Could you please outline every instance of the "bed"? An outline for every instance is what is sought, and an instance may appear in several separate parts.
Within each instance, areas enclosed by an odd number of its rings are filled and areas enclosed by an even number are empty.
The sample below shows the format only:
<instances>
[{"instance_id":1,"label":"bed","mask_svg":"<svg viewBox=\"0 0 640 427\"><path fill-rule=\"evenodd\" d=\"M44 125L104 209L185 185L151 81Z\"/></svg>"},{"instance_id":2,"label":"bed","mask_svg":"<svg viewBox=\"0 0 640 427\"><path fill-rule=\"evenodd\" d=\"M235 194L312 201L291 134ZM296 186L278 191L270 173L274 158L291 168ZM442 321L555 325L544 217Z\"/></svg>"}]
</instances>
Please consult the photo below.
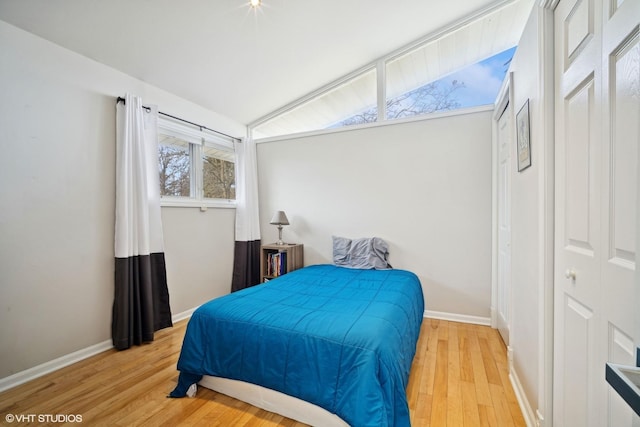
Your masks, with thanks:
<instances>
[{"instance_id":1,"label":"bed","mask_svg":"<svg viewBox=\"0 0 640 427\"><path fill-rule=\"evenodd\" d=\"M317 407L336 422L356 426L410 426L406 389L424 310L424 304L420 282L416 275L408 271L392 269L356 269L324 264L305 267L262 284L215 299L198 308L189 320L178 364L179 382L171 397L183 396L187 386L196 382L261 407L255 400L242 398L242 386L275 391L274 395L266 399L258 395L257 399L268 402L266 409L280 412L268 406L290 396ZM298 412L311 414L311 409L299 408ZM237 392L225 392L227 386ZM288 411L287 416L297 418ZM299 420L313 424L306 419Z\"/></svg>"}]
</instances>

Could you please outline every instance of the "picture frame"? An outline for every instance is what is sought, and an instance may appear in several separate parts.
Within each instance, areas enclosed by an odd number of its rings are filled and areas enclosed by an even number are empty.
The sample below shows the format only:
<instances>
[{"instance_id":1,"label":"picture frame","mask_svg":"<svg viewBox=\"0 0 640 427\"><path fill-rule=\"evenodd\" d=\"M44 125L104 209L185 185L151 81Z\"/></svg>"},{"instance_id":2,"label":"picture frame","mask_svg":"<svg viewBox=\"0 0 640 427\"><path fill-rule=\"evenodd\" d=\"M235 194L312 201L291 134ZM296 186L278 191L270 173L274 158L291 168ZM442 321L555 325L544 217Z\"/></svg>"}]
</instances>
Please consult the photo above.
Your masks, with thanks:
<instances>
[{"instance_id":1,"label":"picture frame","mask_svg":"<svg viewBox=\"0 0 640 427\"><path fill-rule=\"evenodd\" d=\"M516 116L517 142L517 152L518 172L521 172L530 167L532 163L531 158L530 126L529 100L528 98L525 103L518 112Z\"/></svg>"}]
</instances>

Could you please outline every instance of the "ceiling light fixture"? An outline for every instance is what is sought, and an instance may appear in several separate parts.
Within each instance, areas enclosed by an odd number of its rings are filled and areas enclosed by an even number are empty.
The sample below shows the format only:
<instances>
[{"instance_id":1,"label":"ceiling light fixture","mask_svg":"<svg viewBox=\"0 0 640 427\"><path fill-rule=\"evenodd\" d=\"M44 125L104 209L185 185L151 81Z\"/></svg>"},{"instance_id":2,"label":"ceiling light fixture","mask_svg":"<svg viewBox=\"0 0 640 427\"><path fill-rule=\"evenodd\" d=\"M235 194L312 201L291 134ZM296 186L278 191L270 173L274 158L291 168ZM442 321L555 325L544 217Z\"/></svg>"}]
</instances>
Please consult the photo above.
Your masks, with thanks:
<instances>
[{"instance_id":1,"label":"ceiling light fixture","mask_svg":"<svg viewBox=\"0 0 640 427\"><path fill-rule=\"evenodd\" d=\"M261 0L250 0L249 4L250 4L251 7L256 8L260 6L262 2Z\"/></svg>"}]
</instances>

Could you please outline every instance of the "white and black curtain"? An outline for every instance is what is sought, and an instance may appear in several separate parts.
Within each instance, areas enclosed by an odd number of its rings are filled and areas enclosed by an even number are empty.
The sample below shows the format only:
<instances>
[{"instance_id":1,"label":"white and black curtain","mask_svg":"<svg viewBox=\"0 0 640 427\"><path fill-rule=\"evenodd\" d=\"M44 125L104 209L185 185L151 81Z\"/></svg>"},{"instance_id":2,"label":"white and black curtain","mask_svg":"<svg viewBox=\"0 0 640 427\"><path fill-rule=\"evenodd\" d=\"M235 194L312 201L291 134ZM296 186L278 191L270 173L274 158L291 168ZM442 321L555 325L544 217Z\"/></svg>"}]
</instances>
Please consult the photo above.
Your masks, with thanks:
<instances>
[{"instance_id":1,"label":"white and black curtain","mask_svg":"<svg viewBox=\"0 0 640 427\"><path fill-rule=\"evenodd\" d=\"M232 291L237 291L260 283L260 247L261 243L258 202L258 187L256 153L256 147L254 141L250 139L235 143L236 163L236 214L235 237L234 264L232 282Z\"/></svg>"},{"instance_id":2,"label":"white and black curtain","mask_svg":"<svg viewBox=\"0 0 640 427\"><path fill-rule=\"evenodd\" d=\"M127 94L124 102L117 102L116 131L116 207L115 230L115 295L113 307L112 336L114 348L121 350L153 340L155 331L172 325L166 274L161 220L158 167L158 147L157 128L158 114L156 106L144 107L140 98Z\"/></svg>"}]
</instances>

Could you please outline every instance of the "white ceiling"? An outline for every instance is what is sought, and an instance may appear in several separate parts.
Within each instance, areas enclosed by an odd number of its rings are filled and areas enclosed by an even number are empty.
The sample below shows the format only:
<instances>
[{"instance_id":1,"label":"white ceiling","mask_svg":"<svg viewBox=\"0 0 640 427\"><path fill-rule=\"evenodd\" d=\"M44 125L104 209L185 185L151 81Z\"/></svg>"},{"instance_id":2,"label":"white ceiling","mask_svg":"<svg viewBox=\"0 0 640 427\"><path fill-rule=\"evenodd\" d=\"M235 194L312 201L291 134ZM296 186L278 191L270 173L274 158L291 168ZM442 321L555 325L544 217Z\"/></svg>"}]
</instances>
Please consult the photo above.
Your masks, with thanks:
<instances>
[{"instance_id":1,"label":"white ceiling","mask_svg":"<svg viewBox=\"0 0 640 427\"><path fill-rule=\"evenodd\" d=\"M412 42L488 8L511 0L347 0L263 0L263 6L256 11L250 9L246 0L0 0L0 19L181 97L242 123L247 124L315 90Z\"/></svg>"}]
</instances>

